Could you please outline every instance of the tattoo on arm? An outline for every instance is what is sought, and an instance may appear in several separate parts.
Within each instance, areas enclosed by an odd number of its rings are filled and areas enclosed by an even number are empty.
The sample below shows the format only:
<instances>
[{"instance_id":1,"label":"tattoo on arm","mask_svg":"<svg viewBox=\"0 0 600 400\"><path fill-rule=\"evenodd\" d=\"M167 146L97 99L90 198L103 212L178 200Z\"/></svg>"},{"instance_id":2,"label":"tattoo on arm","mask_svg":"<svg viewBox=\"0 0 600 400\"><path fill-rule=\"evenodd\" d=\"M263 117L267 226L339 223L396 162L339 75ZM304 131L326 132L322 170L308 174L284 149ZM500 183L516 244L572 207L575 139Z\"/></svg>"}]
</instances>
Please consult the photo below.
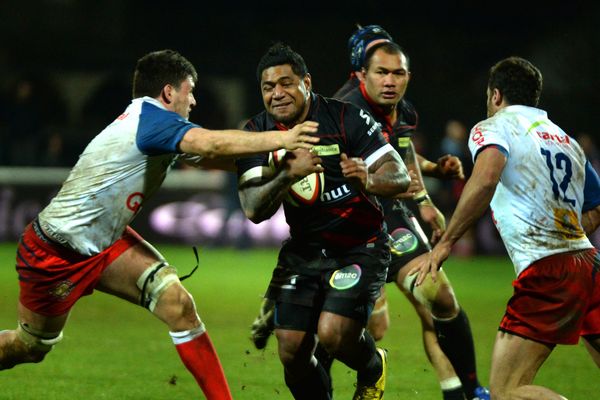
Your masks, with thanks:
<instances>
[{"instance_id":1,"label":"tattoo on arm","mask_svg":"<svg viewBox=\"0 0 600 400\"><path fill-rule=\"evenodd\" d=\"M257 223L261 222L271 217L278 210L293 181L280 170L271 177L263 177L259 179L250 180L239 186L238 190L241 204L246 215L252 222Z\"/></svg>"}]
</instances>

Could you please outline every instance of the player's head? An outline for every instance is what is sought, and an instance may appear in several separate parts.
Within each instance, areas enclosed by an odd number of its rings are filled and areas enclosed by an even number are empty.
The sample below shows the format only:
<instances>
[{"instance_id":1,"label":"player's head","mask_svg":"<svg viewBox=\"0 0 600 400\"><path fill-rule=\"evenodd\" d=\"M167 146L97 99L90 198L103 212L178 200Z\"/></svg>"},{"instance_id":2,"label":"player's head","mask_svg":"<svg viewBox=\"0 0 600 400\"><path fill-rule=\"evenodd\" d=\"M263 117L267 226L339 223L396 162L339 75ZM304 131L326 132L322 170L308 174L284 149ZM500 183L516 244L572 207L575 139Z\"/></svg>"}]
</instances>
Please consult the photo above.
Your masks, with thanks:
<instances>
[{"instance_id":1,"label":"player's head","mask_svg":"<svg viewBox=\"0 0 600 400\"><path fill-rule=\"evenodd\" d=\"M390 34L385 31L380 25L369 25L364 27L357 25L357 29L348 40L348 48L350 57L350 61L353 71L360 71L364 63L366 53L369 47L377 43L393 40Z\"/></svg>"},{"instance_id":2,"label":"player's head","mask_svg":"<svg viewBox=\"0 0 600 400\"><path fill-rule=\"evenodd\" d=\"M197 73L193 65L184 57L175 51L171 50L161 50L147 54L138 60L133 79L133 98L147 96L158 99L170 110L176 112L185 118L189 117L190 110L196 103L192 92L197 80Z\"/></svg>"},{"instance_id":3,"label":"player's head","mask_svg":"<svg viewBox=\"0 0 600 400\"><path fill-rule=\"evenodd\" d=\"M364 65L362 71L362 80L368 95L374 102L385 109L392 110L396 105L404 96L410 79L409 60L400 46L393 42L381 42L371 47L366 53Z\"/></svg>"},{"instance_id":4,"label":"player's head","mask_svg":"<svg viewBox=\"0 0 600 400\"><path fill-rule=\"evenodd\" d=\"M542 89L543 81L542 75L538 68L528 61L519 57L509 57L498 62L490 69L487 90L487 102L488 116L493 116L503 105L522 105L534 107L538 105Z\"/></svg>"},{"instance_id":5,"label":"player's head","mask_svg":"<svg viewBox=\"0 0 600 400\"><path fill-rule=\"evenodd\" d=\"M311 78L306 65L302 57L288 46L281 43L276 43L268 49L259 62L257 69L257 75L265 108L275 121L290 126L303 121L309 110L311 91Z\"/></svg>"}]
</instances>

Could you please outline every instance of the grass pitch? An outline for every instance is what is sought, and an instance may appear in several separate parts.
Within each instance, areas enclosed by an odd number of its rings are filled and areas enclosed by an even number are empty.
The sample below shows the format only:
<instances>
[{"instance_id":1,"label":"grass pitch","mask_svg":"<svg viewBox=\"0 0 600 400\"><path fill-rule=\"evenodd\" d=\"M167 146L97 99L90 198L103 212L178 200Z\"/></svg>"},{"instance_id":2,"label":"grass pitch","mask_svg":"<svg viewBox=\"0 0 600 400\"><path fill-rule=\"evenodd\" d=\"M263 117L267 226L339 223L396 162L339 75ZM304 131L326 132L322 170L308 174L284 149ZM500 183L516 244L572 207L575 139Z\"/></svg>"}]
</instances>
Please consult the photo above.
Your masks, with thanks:
<instances>
[{"instance_id":1,"label":"grass pitch","mask_svg":"<svg viewBox=\"0 0 600 400\"><path fill-rule=\"evenodd\" d=\"M10 370L0 372L0 400L49 400L78 399L145 400L202 398L194 380L179 360L165 327L147 311L116 298L97 292L80 300L73 310L64 332L64 339L41 364L20 365ZM185 284L194 296L199 312L218 351L235 398L252 400L271 399L292 399L283 381L282 370L276 354L275 339L271 339L265 351L256 351L248 338L249 326L255 316L276 258L276 250L239 251L223 249L200 249L200 269ZM509 258L453 258L445 266L461 304L469 315L476 344L479 376L483 383L487 383L492 348L497 326L512 290L510 285L514 275ZM385 399L440 399L441 395L435 376L422 350L419 321L407 302L395 287L387 285L392 325L381 345L389 350L389 368ZM597 398L600 388L600 373L581 344L557 348L539 373L536 382L551 387L571 399ZM14 268L15 244L0 244L0 329L15 328L18 285ZM350 399L354 390L355 374L339 362L333 366L334 392L337 399ZM193 265L194 259L190 247L158 246L159 250L185 275Z\"/></svg>"}]
</instances>

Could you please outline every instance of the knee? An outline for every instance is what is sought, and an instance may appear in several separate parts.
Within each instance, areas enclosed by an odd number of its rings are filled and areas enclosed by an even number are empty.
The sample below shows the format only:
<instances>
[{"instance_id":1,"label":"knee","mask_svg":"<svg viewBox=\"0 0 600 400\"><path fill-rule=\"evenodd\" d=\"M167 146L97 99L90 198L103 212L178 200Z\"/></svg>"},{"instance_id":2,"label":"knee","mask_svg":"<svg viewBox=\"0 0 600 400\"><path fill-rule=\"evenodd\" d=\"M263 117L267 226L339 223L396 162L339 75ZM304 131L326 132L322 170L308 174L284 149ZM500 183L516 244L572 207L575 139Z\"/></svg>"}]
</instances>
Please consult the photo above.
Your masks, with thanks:
<instances>
[{"instance_id":1,"label":"knee","mask_svg":"<svg viewBox=\"0 0 600 400\"><path fill-rule=\"evenodd\" d=\"M199 325L199 318L197 314L193 298L189 292L180 284L173 284L166 290L162 294L158 302L154 313L159 313L161 318L168 324L171 331L180 331L193 329Z\"/></svg>"},{"instance_id":2,"label":"knee","mask_svg":"<svg viewBox=\"0 0 600 400\"><path fill-rule=\"evenodd\" d=\"M437 292L435 297L432 302L430 307L433 315L438 318L452 318L456 316L459 311L459 307L456 298L452 289L449 285L442 285Z\"/></svg>"},{"instance_id":3,"label":"knee","mask_svg":"<svg viewBox=\"0 0 600 400\"><path fill-rule=\"evenodd\" d=\"M368 331L376 342L382 339L387 331L389 326L389 316L386 314L373 314L369 320L367 327Z\"/></svg>"},{"instance_id":4,"label":"knee","mask_svg":"<svg viewBox=\"0 0 600 400\"><path fill-rule=\"evenodd\" d=\"M311 355L311 351L303 351L303 345L301 340L294 335L286 332L276 331L276 335L278 342L278 352L281 363L288 369L298 364L300 364L304 361L309 362Z\"/></svg>"}]
</instances>

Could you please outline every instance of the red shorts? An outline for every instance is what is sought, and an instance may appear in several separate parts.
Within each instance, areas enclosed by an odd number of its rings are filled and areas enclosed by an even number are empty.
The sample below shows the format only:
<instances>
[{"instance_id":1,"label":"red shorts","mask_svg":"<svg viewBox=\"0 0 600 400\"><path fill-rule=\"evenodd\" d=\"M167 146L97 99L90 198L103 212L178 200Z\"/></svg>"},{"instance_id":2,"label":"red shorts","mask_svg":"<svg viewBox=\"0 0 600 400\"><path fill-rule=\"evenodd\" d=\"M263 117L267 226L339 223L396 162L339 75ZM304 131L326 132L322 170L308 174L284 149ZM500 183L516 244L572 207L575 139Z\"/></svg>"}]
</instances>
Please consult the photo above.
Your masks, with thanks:
<instances>
[{"instance_id":1,"label":"red shorts","mask_svg":"<svg viewBox=\"0 0 600 400\"><path fill-rule=\"evenodd\" d=\"M537 261L530 265L513 283L514 293L508 303L505 315L500 323L500 329L523 337L550 344L576 344L581 336L600 334L600 259L595 249L553 255Z\"/></svg>"},{"instance_id":2,"label":"red shorts","mask_svg":"<svg viewBox=\"0 0 600 400\"><path fill-rule=\"evenodd\" d=\"M59 244L40 238L33 228L31 223L25 229L17 248L16 267L19 276L20 290L20 303L31 311L47 316L57 316L68 312L77 300L81 297L92 293L103 272L115 259L129 248L144 240L132 229L128 227L120 239L99 254L92 256L84 256Z\"/></svg>"}]
</instances>

